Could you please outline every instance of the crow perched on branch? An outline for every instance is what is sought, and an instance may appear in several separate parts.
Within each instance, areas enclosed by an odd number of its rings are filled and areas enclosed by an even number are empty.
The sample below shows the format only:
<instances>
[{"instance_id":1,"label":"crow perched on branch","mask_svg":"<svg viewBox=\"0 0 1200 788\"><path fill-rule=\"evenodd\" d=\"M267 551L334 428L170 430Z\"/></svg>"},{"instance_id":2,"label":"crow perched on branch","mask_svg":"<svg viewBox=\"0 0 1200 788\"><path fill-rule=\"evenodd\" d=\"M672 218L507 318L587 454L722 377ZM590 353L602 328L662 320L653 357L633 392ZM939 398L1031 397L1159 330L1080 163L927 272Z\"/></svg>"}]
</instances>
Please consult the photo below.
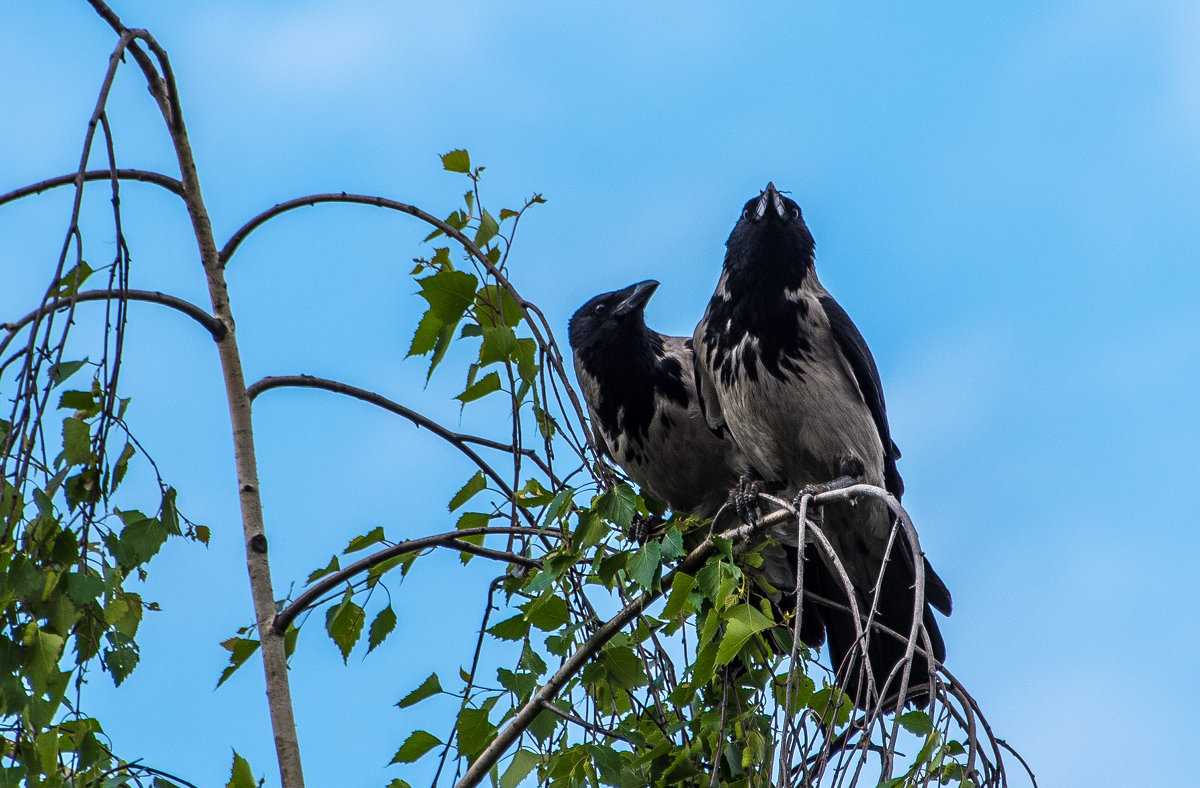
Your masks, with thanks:
<instances>
[{"instance_id":1,"label":"crow perched on branch","mask_svg":"<svg viewBox=\"0 0 1200 788\"><path fill-rule=\"evenodd\" d=\"M673 511L703 519L712 518L727 501L730 491L749 468L734 442L707 427L696 392L691 338L666 336L650 330L644 322L644 307L660 283L650 280L592 298L574 314L569 323L569 339L578 376L600 450L614 460L643 490L666 503ZM755 574L772 588L753 592L769 599L780 609L792 609L778 589L794 590L795 554L769 544L764 553L764 571ZM809 605L804 609L801 637L808 646L819 647L825 642L825 617L846 615ZM806 568L820 562L811 546L806 553ZM835 599L846 599L839 588L830 586L822 589Z\"/></svg>"},{"instance_id":2,"label":"crow perched on branch","mask_svg":"<svg viewBox=\"0 0 1200 788\"><path fill-rule=\"evenodd\" d=\"M747 203L729 238L722 273L705 314L694 332L695 372L707 423L715 430L727 430L758 479L791 497L845 476L885 488L899 500L904 486L895 465L901 453L891 439L880 378L868 347L848 315L819 282L814 267L816 245L797 204L770 185ZM886 566L884 560L894 520L881 500L863 499L824 507L824 530L848 574L862 615L875 608L874 620L907 638L913 621L915 561L904 533L897 533ZM826 622L832 659L843 687L863 709L881 699L868 697L865 676L845 659L854 652L856 636L852 617L832 617ZM936 660L945 660L945 646L929 605L948 615L952 612L949 592L926 561L922 620ZM878 692L905 655L905 643L879 631L871 631L867 656ZM924 703L930 675L928 662L918 654L913 663L907 700ZM901 681L893 676L881 700L893 703ZM826 561L827 579L839 583L831 562ZM871 598L882 568L882 584L877 601ZM789 545L787 532L781 530L775 537ZM796 534L791 532L790 548L795 551Z\"/></svg>"},{"instance_id":3,"label":"crow perched on branch","mask_svg":"<svg viewBox=\"0 0 1200 788\"><path fill-rule=\"evenodd\" d=\"M662 335L646 327L643 310L660 283L650 280L592 298L571 317L568 334L577 373L600 449L622 467L633 481L676 511L706 519L716 514L744 468L734 444L708 429L697 401L690 339Z\"/></svg>"}]
</instances>

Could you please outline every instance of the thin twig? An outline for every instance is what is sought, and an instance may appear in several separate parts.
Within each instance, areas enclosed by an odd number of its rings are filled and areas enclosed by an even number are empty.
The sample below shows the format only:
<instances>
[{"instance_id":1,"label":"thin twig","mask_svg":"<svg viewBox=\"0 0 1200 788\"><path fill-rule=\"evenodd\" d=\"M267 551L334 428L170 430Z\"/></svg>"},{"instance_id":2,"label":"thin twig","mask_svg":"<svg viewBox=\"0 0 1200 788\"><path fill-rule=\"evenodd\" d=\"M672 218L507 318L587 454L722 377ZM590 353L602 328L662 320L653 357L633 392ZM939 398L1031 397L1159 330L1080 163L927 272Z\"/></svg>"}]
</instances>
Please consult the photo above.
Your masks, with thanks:
<instances>
[{"instance_id":1,"label":"thin twig","mask_svg":"<svg viewBox=\"0 0 1200 788\"><path fill-rule=\"evenodd\" d=\"M622 741L631 744L635 744L632 740L616 732L588 722L583 719L560 708L549 702L544 702L540 708L581 727L593 734L597 734Z\"/></svg>"}]
</instances>

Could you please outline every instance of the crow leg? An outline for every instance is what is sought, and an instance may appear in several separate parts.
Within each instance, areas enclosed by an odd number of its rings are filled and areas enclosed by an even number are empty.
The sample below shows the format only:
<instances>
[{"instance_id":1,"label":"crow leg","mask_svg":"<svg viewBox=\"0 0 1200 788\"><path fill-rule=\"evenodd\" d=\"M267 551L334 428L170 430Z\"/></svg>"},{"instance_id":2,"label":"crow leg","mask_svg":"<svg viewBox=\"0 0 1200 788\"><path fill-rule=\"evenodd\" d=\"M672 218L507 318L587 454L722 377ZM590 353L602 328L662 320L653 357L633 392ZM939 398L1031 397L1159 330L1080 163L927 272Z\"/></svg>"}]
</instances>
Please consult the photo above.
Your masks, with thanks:
<instances>
[{"instance_id":1,"label":"crow leg","mask_svg":"<svg viewBox=\"0 0 1200 788\"><path fill-rule=\"evenodd\" d=\"M741 475L737 484L730 494L730 501L733 505L742 523L753 527L757 525L759 517L758 495L765 490L762 480L754 479L747 475Z\"/></svg>"}]
</instances>

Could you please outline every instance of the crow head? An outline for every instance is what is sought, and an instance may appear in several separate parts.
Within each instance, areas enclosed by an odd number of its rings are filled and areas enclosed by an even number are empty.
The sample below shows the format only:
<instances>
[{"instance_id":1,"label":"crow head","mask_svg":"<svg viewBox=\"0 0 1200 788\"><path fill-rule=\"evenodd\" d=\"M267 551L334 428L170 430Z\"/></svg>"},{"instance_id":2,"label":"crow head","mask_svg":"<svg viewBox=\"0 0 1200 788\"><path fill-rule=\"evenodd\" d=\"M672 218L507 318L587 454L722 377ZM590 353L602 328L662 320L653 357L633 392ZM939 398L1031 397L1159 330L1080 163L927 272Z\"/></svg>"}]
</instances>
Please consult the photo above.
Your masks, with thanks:
<instances>
[{"instance_id":1,"label":"crow head","mask_svg":"<svg viewBox=\"0 0 1200 788\"><path fill-rule=\"evenodd\" d=\"M658 281L646 280L620 290L597 295L581 307L572 317L569 324L568 337L571 347L584 358L611 348L627 347L632 350L648 331L644 321L644 307L659 285Z\"/></svg>"},{"instance_id":2,"label":"crow head","mask_svg":"<svg viewBox=\"0 0 1200 788\"><path fill-rule=\"evenodd\" d=\"M727 241L726 265L738 268L758 268L760 273L767 273L760 269L766 265L782 274L806 272L813 265L815 244L797 203L777 190L772 182L768 184L765 190L745 204L740 218Z\"/></svg>"}]
</instances>

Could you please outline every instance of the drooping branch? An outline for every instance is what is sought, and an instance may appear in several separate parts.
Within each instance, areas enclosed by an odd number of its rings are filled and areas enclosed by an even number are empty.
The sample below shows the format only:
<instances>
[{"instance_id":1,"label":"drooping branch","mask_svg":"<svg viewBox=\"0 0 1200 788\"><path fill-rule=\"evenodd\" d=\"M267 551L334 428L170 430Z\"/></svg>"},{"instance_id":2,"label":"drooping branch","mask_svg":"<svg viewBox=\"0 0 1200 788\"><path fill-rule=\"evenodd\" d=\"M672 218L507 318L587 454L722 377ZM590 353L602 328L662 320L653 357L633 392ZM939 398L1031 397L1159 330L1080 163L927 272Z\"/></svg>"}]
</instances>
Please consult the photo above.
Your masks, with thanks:
<instances>
[{"instance_id":1,"label":"drooping branch","mask_svg":"<svg viewBox=\"0 0 1200 788\"><path fill-rule=\"evenodd\" d=\"M156 291L103 289L85 291L47 303L19 319L9 323L0 323L0 330L7 331L9 335L0 340L0 354L7 346L13 337L20 329L46 314L81 302L117 300L122 299L160 304L179 311L196 321L210 333L214 339L219 340L225 335L226 326L200 307L183 299Z\"/></svg>"},{"instance_id":2,"label":"drooping branch","mask_svg":"<svg viewBox=\"0 0 1200 788\"><path fill-rule=\"evenodd\" d=\"M514 451L512 447L485 439L453 432L422 415L375 393L339 382L307 375L269 376L258 381L247 389L251 401L263 392L276 388L290 387L313 388L346 395L370 403L408 419L419 427L424 427L453 445L474 462L499 488L509 499L515 499L515 492L494 468L469 447L467 443L474 443L510 453ZM533 526L536 522L526 510L521 509L527 521Z\"/></svg>"},{"instance_id":3,"label":"drooping branch","mask_svg":"<svg viewBox=\"0 0 1200 788\"><path fill-rule=\"evenodd\" d=\"M320 389L349 396L370 403L409 420L419 427L424 427L466 453L477 463L476 455L467 451L464 444L474 444L509 454L518 453L531 460L553 480L553 475L537 453L528 449L520 448L482 437L452 431L423 415L376 393L336 381L303 374L286 376L268 376L251 385L248 390L252 401L264 392L275 388L294 387Z\"/></svg>"},{"instance_id":4,"label":"drooping branch","mask_svg":"<svg viewBox=\"0 0 1200 788\"><path fill-rule=\"evenodd\" d=\"M553 339L553 332L546 317L521 295L497 266L460 230L413 205L381 197L340 192L309 195L280 203L252 218L234 233L219 252L221 266L227 265L233 254L249 234L269 220L292 210L324 203L346 203L367 205L402 212L421 220L453 239L479 264L483 267L512 298L525 318L535 339L548 357L555 372L564 382L568 380L562 355ZM577 395L573 388L567 384L565 389L579 424L594 452L599 457L596 445Z\"/></svg>"},{"instance_id":5,"label":"drooping branch","mask_svg":"<svg viewBox=\"0 0 1200 788\"><path fill-rule=\"evenodd\" d=\"M108 180L114 177L118 180L137 181L155 184L180 196L183 196L183 185L179 180L156 172L137 169L119 168L115 170L89 170L82 173L82 181ZM0 195L0 205L55 188L77 184L81 178L79 173L72 173L41 181Z\"/></svg>"},{"instance_id":6,"label":"drooping branch","mask_svg":"<svg viewBox=\"0 0 1200 788\"><path fill-rule=\"evenodd\" d=\"M399 556L433 547L450 547L454 549L531 568L541 568L542 561L508 552L492 550L463 541L463 537L493 534L507 535L511 534L542 535L543 531L535 528L513 527L480 527L453 531L397 543L364 558L323 578L305 591L275 617L272 627L278 634L284 633L293 620L329 591L380 564Z\"/></svg>"}]
</instances>

